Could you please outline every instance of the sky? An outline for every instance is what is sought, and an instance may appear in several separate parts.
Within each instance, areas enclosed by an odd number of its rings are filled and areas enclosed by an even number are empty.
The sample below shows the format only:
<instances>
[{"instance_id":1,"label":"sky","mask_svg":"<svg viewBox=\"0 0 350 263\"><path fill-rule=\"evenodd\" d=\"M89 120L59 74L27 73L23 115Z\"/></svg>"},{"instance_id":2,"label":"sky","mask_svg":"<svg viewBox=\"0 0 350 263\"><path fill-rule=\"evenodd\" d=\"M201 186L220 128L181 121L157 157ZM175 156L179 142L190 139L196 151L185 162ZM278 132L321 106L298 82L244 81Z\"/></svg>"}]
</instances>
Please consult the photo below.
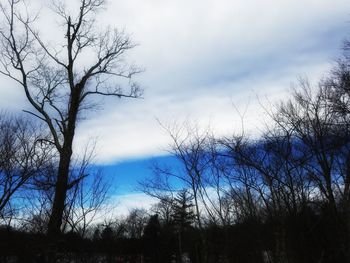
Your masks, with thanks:
<instances>
[{"instance_id":1,"label":"sky","mask_svg":"<svg viewBox=\"0 0 350 263\"><path fill-rule=\"evenodd\" d=\"M245 130L252 134L257 133L260 129L265 116L258 101L274 102L287 97L291 86L299 76L307 76L314 83L325 74L340 53L341 41L350 34L350 1L345 0L177 0L110 0L104 10L97 16L97 22L102 26L109 25L123 29L129 34L137 45L130 53L128 58L146 70L135 78L144 88L143 99L128 100L107 99L102 102L100 109L91 113L88 118L79 124L75 140L75 152L81 152L89 139L97 140L95 165L106 169L107 173L116 178L116 188L127 200L133 200L138 204L141 196L136 189L138 180L150 175L149 160L166 157L169 138L158 123L169 124L190 120L202 127L210 126L218 135L238 133L241 125L239 112L246 112L244 119ZM18 111L25 107L24 93L14 83L0 75L0 105L3 110ZM56 33L43 25L40 33L49 35ZM47 1L31 0L31 3L44 6ZM42 11L49 12L44 7Z\"/></svg>"},{"instance_id":2,"label":"sky","mask_svg":"<svg viewBox=\"0 0 350 263\"><path fill-rule=\"evenodd\" d=\"M103 109L80 124L77 145L91 137L97 137L99 162L108 164L125 160L142 158L164 154L168 141L168 136L160 127L158 121L162 123L182 122L187 119L193 120L204 126L209 124L219 133L226 133L238 128L239 116L232 104L242 111L248 106L245 122L246 129L254 131L262 114L256 98L273 100L285 96L293 82L300 76L306 75L312 79L316 79L326 71L339 52L341 41L350 32L350 2L341 0L293 1L252 0L244 1L184 1L131 0L127 1L110 1L101 22L118 26L125 29L139 45L130 53L130 59L145 68L145 72L139 75L137 79L145 90L143 100L108 100Z\"/></svg>"}]
</instances>

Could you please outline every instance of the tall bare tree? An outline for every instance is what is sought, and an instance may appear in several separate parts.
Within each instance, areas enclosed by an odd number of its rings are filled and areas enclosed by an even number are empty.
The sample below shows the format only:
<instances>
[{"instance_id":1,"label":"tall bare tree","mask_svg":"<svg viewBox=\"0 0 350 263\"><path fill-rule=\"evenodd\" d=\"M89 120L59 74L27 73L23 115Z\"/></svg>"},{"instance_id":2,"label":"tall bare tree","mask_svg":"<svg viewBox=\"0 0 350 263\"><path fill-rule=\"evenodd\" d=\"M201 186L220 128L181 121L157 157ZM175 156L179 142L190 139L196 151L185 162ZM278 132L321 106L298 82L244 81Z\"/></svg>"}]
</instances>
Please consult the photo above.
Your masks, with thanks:
<instances>
[{"instance_id":1,"label":"tall bare tree","mask_svg":"<svg viewBox=\"0 0 350 263\"><path fill-rule=\"evenodd\" d=\"M53 14L60 20L64 31L61 44L53 45L45 42L35 27L36 17L22 10L28 10L23 0L8 0L1 3L0 10L2 17L0 33L0 62L2 66L0 72L16 82L23 88L25 96L33 109L26 111L45 123L51 134L51 138L47 141L55 146L59 154L58 169L55 184L54 198L48 228L48 233L53 236L59 234L60 230L67 192L69 185L69 173L73 149L73 142L79 118L90 109L95 96L108 96L134 98L141 96L141 90L137 84L130 79L141 70L125 61L125 53L135 46L124 32L108 28L104 31L97 27L95 19L97 12L103 8L105 0L77 0L79 8L72 16L62 1L54 1L52 7ZM123 78L127 81L119 81Z\"/></svg>"}]
</instances>

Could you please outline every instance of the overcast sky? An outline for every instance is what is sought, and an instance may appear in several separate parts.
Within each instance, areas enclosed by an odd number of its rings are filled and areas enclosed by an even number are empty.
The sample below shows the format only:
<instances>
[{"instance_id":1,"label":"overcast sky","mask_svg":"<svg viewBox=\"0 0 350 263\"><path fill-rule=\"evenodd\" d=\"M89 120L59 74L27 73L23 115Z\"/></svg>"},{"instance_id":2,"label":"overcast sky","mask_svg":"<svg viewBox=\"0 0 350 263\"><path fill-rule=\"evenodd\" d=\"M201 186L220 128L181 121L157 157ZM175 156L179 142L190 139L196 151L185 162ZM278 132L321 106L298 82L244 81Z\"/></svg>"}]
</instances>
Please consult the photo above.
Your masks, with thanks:
<instances>
[{"instance_id":1,"label":"overcast sky","mask_svg":"<svg viewBox=\"0 0 350 263\"><path fill-rule=\"evenodd\" d=\"M100 110L91 113L90 117L79 124L75 142L75 151L79 152L90 138L97 139L97 164L105 166L108 173L117 175L115 182L125 196L117 198L119 205L117 212L126 214L129 207L142 206L147 208L154 200L138 193L132 193L135 185L142 176L149 175L147 159L165 154L168 141L167 135L160 127L158 121L166 124L188 120L193 120L204 126L210 125L218 134L227 134L240 129L240 118L235 108L242 112L248 109L244 119L246 130L253 134L259 131L264 115L257 98L261 101L276 101L287 97L291 84L300 76L308 76L314 83L327 72L335 58L340 54L341 41L350 34L350 0L163 0L110 0L104 12L100 13L97 21L103 26L108 24L126 30L138 45L129 55L129 59L146 69L136 78L145 90L143 99L129 100L108 99L103 101ZM23 91L12 82L0 76L0 108L12 111L18 111L26 107ZM52 15L45 7L47 0L28 0L29 5L41 6L45 17ZM48 38L57 35L56 31L43 22L40 32Z\"/></svg>"},{"instance_id":2,"label":"overcast sky","mask_svg":"<svg viewBox=\"0 0 350 263\"><path fill-rule=\"evenodd\" d=\"M145 89L144 100L122 101L108 100L104 109L80 125L77 143L89 137L98 136L98 149L100 162L111 162L133 158L140 158L163 153L168 139L165 133L160 129L157 119L165 123L187 119L195 120L203 125L210 125L218 132L227 133L240 126L239 117L232 104L242 111L248 106L245 122L246 128L254 131L261 117L262 111L257 103L257 96L271 100L286 96L291 84L299 76L307 75L312 79L316 79L327 71L329 65L336 57L341 46L341 41L350 31L350 1L342 0L285 0L281 1L263 0L222 0L218 1L198 0L130 0L126 1L110 1L102 22L125 28L139 45L132 53L131 59L146 69L138 78Z\"/></svg>"},{"instance_id":3,"label":"overcast sky","mask_svg":"<svg viewBox=\"0 0 350 263\"><path fill-rule=\"evenodd\" d=\"M291 84L299 76L307 76L314 80L325 74L330 64L340 52L341 42L350 32L350 0L217 0L110 0L105 10L98 17L98 21L103 25L109 24L126 30L139 45L131 52L129 58L146 70L136 78L145 89L143 100L121 100L111 99L105 100L100 110L92 113L90 118L79 124L75 147L78 151L88 138L97 138L97 162L110 164L131 159L144 158L164 154L168 139L165 132L160 128L157 119L164 123L180 122L186 119L194 120L203 125L210 125L219 133L229 133L240 127L239 117L232 103L242 112L248 106L245 122L246 129L255 132L263 115L256 98L274 100L286 96ZM24 93L10 81L0 77L0 98L1 108L16 110L23 108Z\"/></svg>"}]
</instances>

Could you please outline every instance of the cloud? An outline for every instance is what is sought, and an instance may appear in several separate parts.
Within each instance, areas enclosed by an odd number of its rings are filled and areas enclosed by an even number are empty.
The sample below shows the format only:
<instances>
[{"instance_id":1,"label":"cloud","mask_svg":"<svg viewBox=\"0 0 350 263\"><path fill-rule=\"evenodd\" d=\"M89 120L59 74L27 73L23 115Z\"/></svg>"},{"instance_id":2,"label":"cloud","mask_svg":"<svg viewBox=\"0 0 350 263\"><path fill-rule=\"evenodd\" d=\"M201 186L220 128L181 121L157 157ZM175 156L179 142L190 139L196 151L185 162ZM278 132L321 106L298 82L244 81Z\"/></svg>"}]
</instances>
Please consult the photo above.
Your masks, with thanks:
<instances>
[{"instance_id":1,"label":"cloud","mask_svg":"<svg viewBox=\"0 0 350 263\"><path fill-rule=\"evenodd\" d=\"M131 158L142 158L146 156L164 154L169 141L168 135L160 126L158 121L164 124L170 124L175 121L182 122L189 119L197 122L203 127L210 125L216 133L223 134L234 131L238 132L241 127L241 119L235 108L236 106L242 115L245 110L244 125L247 133L253 133L262 128L263 122L267 117L260 105L258 100L269 103L287 95L291 83L299 73L306 69L312 75L319 75L327 68L329 64L318 64L311 67L300 66L290 70L291 74L282 74L277 78L270 76L259 76L260 80L256 78L245 79L224 83L211 84L212 91L207 92L197 88L198 95L194 94L187 97L180 92L167 95L156 95L145 99L126 102L115 109L111 108L105 109L103 114L98 113L98 117L94 117L88 121L84 121L79 127L76 144L81 145L83 141L98 134L98 157L100 162L110 163L116 160L123 160Z\"/></svg>"},{"instance_id":2,"label":"cloud","mask_svg":"<svg viewBox=\"0 0 350 263\"><path fill-rule=\"evenodd\" d=\"M114 207L110 208L109 207L108 216L112 218L123 216L127 216L132 209L143 209L148 210L152 207L151 206L158 202L158 200L145 194L141 193L136 193L132 194L120 195L113 196L112 200L110 200L110 203L114 205L112 206ZM100 218L103 218L107 215L101 215Z\"/></svg>"},{"instance_id":3,"label":"cloud","mask_svg":"<svg viewBox=\"0 0 350 263\"><path fill-rule=\"evenodd\" d=\"M298 75L307 75L312 79L316 80L327 71L330 62L335 58L342 39L349 32L347 22L349 18L350 2L346 0L273 1L247 0L249 1L210 0L176 1L164 0L109 1L106 11L99 14L98 22L124 27L140 45L135 48L130 55L130 59L145 67L146 71L137 78L145 89L144 99L134 100L123 100L107 99L101 100L101 110L91 112L90 116L79 124L74 148L79 152L85 141L92 137L98 137L98 157L100 163L111 163L115 161L161 154L169 143L167 135L159 126L157 119L165 123L193 118L204 126L209 124L221 134L240 129L240 119L232 104L242 111L248 106L245 118L246 129L253 132L261 128L260 120L265 118L259 106L257 95L262 99L276 100L286 96L290 83L294 81ZM0 77L0 102L3 107L12 107L15 111L25 106L24 94L18 91L14 84ZM44 33L54 34L53 30L40 30Z\"/></svg>"}]
</instances>

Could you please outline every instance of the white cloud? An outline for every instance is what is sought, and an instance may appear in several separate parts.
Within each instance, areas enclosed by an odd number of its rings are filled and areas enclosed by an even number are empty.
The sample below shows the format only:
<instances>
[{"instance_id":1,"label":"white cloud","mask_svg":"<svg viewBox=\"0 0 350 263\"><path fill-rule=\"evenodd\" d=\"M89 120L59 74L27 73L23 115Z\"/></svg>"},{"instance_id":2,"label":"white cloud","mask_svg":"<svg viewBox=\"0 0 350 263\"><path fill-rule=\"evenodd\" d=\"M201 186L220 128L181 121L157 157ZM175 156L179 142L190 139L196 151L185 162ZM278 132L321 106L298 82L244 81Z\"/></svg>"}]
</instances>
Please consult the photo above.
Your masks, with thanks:
<instances>
[{"instance_id":1,"label":"white cloud","mask_svg":"<svg viewBox=\"0 0 350 263\"><path fill-rule=\"evenodd\" d=\"M153 204L157 203L158 201L157 199L149 196L143 193L136 193L132 194L118 195L112 197L111 204L113 204L113 207L108 209L108 211L103 211L107 213L98 217L103 218L107 218L105 217L116 218L122 216L127 216L132 209L142 209L149 210Z\"/></svg>"},{"instance_id":2,"label":"white cloud","mask_svg":"<svg viewBox=\"0 0 350 263\"><path fill-rule=\"evenodd\" d=\"M90 137L98 137L98 154L100 163L130 158L139 158L153 154L161 154L168 143L168 138L158 125L156 118L163 122L192 118L205 125L210 122L221 133L240 127L240 120L232 106L232 102L240 109L245 109L248 99L250 101L246 117L246 128L253 131L258 129L259 121L264 117L257 103L256 94L262 98L267 97L271 100L285 96L291 82L295 81L296 76L306 74L315 80L327 70L329 62L335 57L342 38L349 32L347 22L349 18L350 4L349 0L295 0L277 1L243 0L237 1L221 0L217 1L209 0L176 1L164 0L121 0L109 2L105 11L99 15L99 22L124 27L140 45L132 51L130 58L146 68L146 72L139 76L139 80L146 89L143 100L119 100L105 99L102 104L104 109L91 114L90 118L80 123L76 139L76 150ZM3 108L22 109L25 103L24 95L13 83L0 77L0 103ZM49 25L43 25L41 32L51 37L58 32L49 29Z\"/></svg>"}]
</instances>

